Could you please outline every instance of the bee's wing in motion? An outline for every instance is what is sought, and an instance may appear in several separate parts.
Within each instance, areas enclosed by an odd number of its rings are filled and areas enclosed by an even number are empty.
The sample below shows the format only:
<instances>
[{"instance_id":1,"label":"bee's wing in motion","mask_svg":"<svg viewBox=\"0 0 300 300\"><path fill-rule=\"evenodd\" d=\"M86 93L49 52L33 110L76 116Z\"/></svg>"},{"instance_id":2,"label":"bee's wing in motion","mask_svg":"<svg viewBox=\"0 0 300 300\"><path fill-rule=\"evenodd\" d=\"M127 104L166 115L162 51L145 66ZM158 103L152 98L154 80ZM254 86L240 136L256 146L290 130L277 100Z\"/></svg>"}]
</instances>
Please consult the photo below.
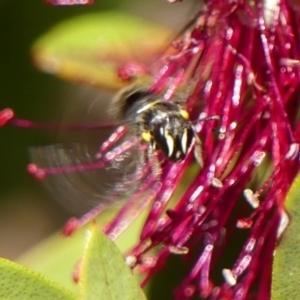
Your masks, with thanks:
<instances>
[{"instance_id":1,"label":"bee's wing in motion","mask_svg":"<svg viewBox=\"0 0 300 300\"><path fill-rule=\"evenodd\" d=\"M30 151L31 161L39 166L38 167L45 171L46 176L43 181L46 187L53 196L69 210L73 213L79 214L97 205L102 202L106 206L129 197L133 192L137 190L149 174L144 159L145 156L139 143L131 139L131 146L129 140L123 141L105 153L102 157L97 159L96 156L98 149L92 149L86 145L76 144L65 145L63 144L31 148ZM120 151L125 141L127 149Z\"/></svg>"}]
</instances>

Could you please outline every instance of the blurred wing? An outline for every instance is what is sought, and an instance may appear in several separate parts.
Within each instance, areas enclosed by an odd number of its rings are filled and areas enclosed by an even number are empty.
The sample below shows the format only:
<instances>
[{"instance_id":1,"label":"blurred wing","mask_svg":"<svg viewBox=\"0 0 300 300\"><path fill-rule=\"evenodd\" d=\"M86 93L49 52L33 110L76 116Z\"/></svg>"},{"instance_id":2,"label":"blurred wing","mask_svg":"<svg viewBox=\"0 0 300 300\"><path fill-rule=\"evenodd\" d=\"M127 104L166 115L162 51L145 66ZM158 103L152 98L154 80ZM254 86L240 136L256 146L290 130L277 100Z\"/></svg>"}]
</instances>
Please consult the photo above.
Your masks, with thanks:
<instances>
[{"instance_id":1,"label":"blurred wing","mask_svg":"<svg viewBox=\"0 0 300 300\"><path fill-rule=\"evenodd\" d=\"M30 155L33 163L36 163L40 168L44 169L47 175L43 181L46 187L56 200L63 204L66 208L74 213L81 213L101 203L110 205L126 198L140 185L145 175L139 165L141 163L138 145L133 146L129 149L118 155L123 144L115 146L114 150L106 152L109 156L116 155L109 161L105 162L106 155L101 159L96 159L97 150L84 145L78 144L65 145L61 144L57 144L49 146L30 148Z\"/></svg>"}]
</instances>

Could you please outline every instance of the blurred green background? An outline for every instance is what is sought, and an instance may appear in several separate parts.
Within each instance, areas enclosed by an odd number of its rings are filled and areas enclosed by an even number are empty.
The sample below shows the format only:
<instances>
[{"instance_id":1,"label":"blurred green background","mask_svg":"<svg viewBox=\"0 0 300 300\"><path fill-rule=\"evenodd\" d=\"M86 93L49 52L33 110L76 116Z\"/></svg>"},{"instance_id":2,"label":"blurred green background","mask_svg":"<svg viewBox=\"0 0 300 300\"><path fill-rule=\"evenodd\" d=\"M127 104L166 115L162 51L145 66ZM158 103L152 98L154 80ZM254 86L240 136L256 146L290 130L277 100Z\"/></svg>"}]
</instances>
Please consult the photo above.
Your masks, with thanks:
<instances>
[{"instance_id":1,"label":"blurred green background","mask_svg":"<svg viewBox=\"0 0 300 300\"><path fill-rule=\"evenodd\" d=\"M6 0L0 2L0 37L1 41L0 54L0 108L12 107L19 117L42 121L59 121L55 108L62 99L62 95L67 83L41 72L35 68L31 60L30 51L31 46L34 41L58 22L70 17L96 10L112 8L113 5L119 5L121 1L98 1L92 6L76 6L62 7L46 5L42 0L26 1L16 1ZM15 258L42 238L55 230L59 229L68 217L68 213L60 207L60 205L47 196L40 184L28 176L26 169L28 158L27 148L30 146L51 143L51 138L47 132L6 127L0 130L0 139L1 147L0 163L1 167L0 178L0 256Z\"/></svg>"},{"instance_id":2,"label":"blurred green background","mask_svg":"<svg viewBox=\"0 0 300 300\"><path fill-rule=\"evenodd\" d=\"M108 9L126 10L141 17L170 26L176 30L181 28L188 19L193 15L191 3L178 3L171 5L164 0L148 1L123 0L95 1L94 5L88 6L51 6L46 4L41 0L22 1L18 0L0 0L0 36L1 40L0 55L0 109L8 107L13 108L19 117L38 121L59 122L64 112L58 111L62 102L70 100L74 85L37 70L33 64L30 53L31 46L35 40L60 21L85 13ZM55 141L55 136L44 131L20 129L9 127L0 128L0 141L1 145L0 164L0 256L14 259L53 231L59 230L70 215L64 208L47 195L42 186L26 173L26 166L28 162L28 147L33 146L50 144Z\"/></svg>"}]
</instances>

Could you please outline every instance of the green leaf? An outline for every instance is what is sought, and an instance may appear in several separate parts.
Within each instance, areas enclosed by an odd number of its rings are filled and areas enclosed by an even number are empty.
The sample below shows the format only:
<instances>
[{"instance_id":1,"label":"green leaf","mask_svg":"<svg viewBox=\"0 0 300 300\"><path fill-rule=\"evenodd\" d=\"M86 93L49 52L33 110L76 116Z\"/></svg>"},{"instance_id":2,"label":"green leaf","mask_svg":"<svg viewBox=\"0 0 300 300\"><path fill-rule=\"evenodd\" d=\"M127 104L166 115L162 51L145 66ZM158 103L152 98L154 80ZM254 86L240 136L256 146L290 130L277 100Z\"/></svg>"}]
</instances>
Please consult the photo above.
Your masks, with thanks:
<instances>
[{"instance_id":1,"label":"green leaf","mask_svg":"<svg viewBox=\"0 0 300 300\"><path fill-rule=\"evenodd\" d=\"M80 230L70 237L66 237L60 232L46 239L31 249L16 261L30 268L59 283L69 290L70 290L78 295L78 285L74 283L72 276L76 264L81 258L84 240L84 230Z\"/></svg>"},{"instance_id":2,"label":"green leaf","mask_svg":"<svg viewBox=\"0 0 300 300\"><path fill-rule=\"evenodd\" d=\"M65 237L59 232L41 242L18 259L18 262L28 267L61 284L68 289L74 291L74 293L78 294L78 284L75 284L72 278L73 271L76 264L82 257L83 246L85 239L86 225L85 227L77 231L70 237ZM126 230L116 241L116 243L123 253L134 246L139 239L140 229L147 215L147 211L140 215L138 219L129 226ZM115 215L118 209L112 208L100 214L102 215L97 220L100 229L105 224L107 224Z\"/></svg>"},{"instance_id":3,"label":"green leaf","mask_svg":"<svg viewBox=\"0 0 300 300\"><path fill-rule=\"evenodd\" d=\"M48 279L44 277L40 274L32 271L22 266L8 260L0 258L0 299L3 300L50 300L73 300L78 298L73 294L65 289L57 283Z\"/></svg>"},{"instance_id":4,"label":"green leaf","mask_svg":"<svg viewBox=\"0 0 300 300\"><path fill-rule=\"evenodd\" d=\"M116 246L110 239L100 232L95 222L88 233L86 248L84 252L83 259L81 265L79 281L81 300L97 300L101 299L110 300L119 300L123 299L130 300L141 300L146 299L144 294L132 272L125 263L122 254Z\"/></svg>"},{"instance_id":5,"label":"green leaf","mask_svg":"<svg viewBox=\"0 0 300 300\"><path fill-rule=\"evenodd\" d=\"M299 232L300 224L300 175L298 175L293 184L287 196L285 204L289 219L289 224L287 228L283 233L279 244L276 250L273 265L272 290L272 300L295 299L299 299L300 289L299 281L300 277L300 236ZM285 214L283 211L283 217Z\"/></svg>"},{"instance_id":6,"label":"green leaf","mask_svg":"<svg viewBox=\"0 0 300 300\"><path fill-rule=\"evenodd\" d=\"M118 68L128 62L133 61L145 64L149 64L156 61L157 57L166 49L166 43L170 42L171 32L159 26L123 13L111 11L80 16L64 22L55 27L38 40L33 47L33 57L38 67L47 72L55 74L63 78L74 81L81 82L91 85L112 88L119 88L125 84L118 76Z\"/></svg>"}]
</instances>

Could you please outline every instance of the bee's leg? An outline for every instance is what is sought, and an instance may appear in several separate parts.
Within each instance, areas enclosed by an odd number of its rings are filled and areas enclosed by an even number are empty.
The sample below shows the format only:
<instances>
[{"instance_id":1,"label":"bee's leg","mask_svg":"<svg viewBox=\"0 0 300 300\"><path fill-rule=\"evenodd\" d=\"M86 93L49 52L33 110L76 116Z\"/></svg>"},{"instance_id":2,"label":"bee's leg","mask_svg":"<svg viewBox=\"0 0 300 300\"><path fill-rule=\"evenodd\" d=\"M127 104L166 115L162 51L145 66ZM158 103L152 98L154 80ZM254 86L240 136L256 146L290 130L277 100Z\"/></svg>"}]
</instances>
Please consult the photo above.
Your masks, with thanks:
<instances>
[{"instance_id":1,"label":"bee's leg","mask_svg":"<svg viewBox=\"0 0 300 300\"><path fill-rule=\"evenodd\" d=\"M141 180L144 176L145 175L146 159L145 148L143 144L140 144L137 150L138 150L136 154L135 152L134 159L133 163L132 161L131 175L133 179L131 180L135 182Z\"/></svg>"},{"instance_id":2,"label":"bee's leg","mask_svg":"<svg viewBox=\"0 0 300 300\"><path fill-rule=\"evenodd\" d=\"M197 161L201 168L203 167L203 163L202 148L202 144L200 139L196 133L195 134L195 140L194 151L194 155Z\"/></svg>"},{"instance_id":3,"label":"bee's leg","mask_svg":"<svg viewBox=\"0 0 300 300\"><path fill-rule=\"evenodd\" d=\"M147 144L147 149L146 151L142 151L141 158L141 160L144 162L140 165L144 168L148 162L150 164L152 170L152 173L155 177L155 179L160 179L161 173L162 173L160 163L155 152L156 148L156 145L150 132L148 128L145 128L143 122L139 122L137 126L138 130L138 134L141 138L142 141Z\"/></svg>"},{"instance_id":4,"label":"bee's leg","mask_svg":"<svg viewBox=\"0 0 300 300\"><path fill-rule=\"evenodd\" d=\"M149 133L145 128L143 124L143 122L139 121L136 125L136 135L139 136L140 140L140 145L141 143L140 150L138 156L138 161L137 170L142 172L144 170L147 163L147 155L145 142L148 144L148 143L150 139L150 135ZM148 145L147 146L148 149Z\"/></svg>"},{"instance_id":5,"label":"bee's leg","mask_svg":"<svg viewBox=\"0 0 300 300\"><path fill-rule=\"evenodd\" d=\"M203 161L202 150L202 146L201 141L197 134L195 134L195 140L194 151L194 155L201 168L203 167ZM211 184L216 188L222 188L223 186L223 184L221 180L213 176Z\"/></svg>"},{"instance_id":6,"label":"bee's leg","mask_svg":"<svg viewBox=\"0 0 300 300\"><path fill-rule=\"evenodd\" d=\"M159 161L155 152L155 147L153 147L150 143L147 145L147 149L142 149L145 147L142 147L140 152L138 156L139 156L138 161L136 172L137 172L141 174L145 174L145 170L148 170L147 165L151 168L152 175L154 175L155 179L160 178L161 174L161 167Z\"/></svg>"},{"instance_id":7,"label":"bee's leg","mask_svg":"<svg viewBox=\"0 0 300 300\"><path fill-rule=\"evenodd\" d=\"M214 115L212 116L208 116L201 118L200 118L196 121L197 123L205 121L214 120L220 120L220 116L218 115Z\"/></svg>"},{"instance_id":8,"label":"bee's leg","mask_svg":"<svg viewBox=\"0 0 300 300\"><path fill-rule=\"evenodd\" d=\"M149 144L147 152L149 161L151 165L152 173L155 177L155 179L160 179L162 172L161 166L157 156L155 152L155 144Z\"/></svg>"}]
</instances>

